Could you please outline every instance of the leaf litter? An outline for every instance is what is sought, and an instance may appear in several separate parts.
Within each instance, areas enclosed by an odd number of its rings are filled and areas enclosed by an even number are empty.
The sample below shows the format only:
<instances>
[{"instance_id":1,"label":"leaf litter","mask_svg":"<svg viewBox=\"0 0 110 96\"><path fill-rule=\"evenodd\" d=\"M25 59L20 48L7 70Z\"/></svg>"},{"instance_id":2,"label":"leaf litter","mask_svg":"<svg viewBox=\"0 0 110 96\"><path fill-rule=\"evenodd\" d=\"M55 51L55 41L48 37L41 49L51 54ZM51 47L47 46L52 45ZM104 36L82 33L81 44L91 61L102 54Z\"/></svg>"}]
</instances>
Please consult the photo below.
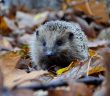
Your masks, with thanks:
<instances>
[{"instance_id":1,"label":"leaf litter","mask_svg":"<svg viewBox=\"0 0 110 96\"><path fill-rule=\"evenodd\" d=\"M0 15L0 96L25 96L23 95L30 96L85 96L109 96L110 94L110 86L109 81L110 77L109 75L110 71L109 67L110 49L110 39L109 29L110 27L110 17L109 19L110 12L105 11L109 8L103 0L98 1L94 0L87 1L79 0L78 1L72 0L65 0L63 1L61 10L58 10L58 12L47 10L42 11L44 12L38 11L36 11L32 13L31 11L26 12L17 8L9 10L9 12L2 15ZM68 66L64 68L60 69L53 73L52 74L52 69L51 72L35 70L32 66L32 64L31 60L29 56L29 52L28 43L29 39L36 28L42 24L50 20L57 20L55 19L70 21L79 23L81 27L84 31L88 38L89 54L90 55L88 60L83 62L79 61L78 60L73 62ZM0 11L2 11L1 7Z\"/></svg>"}]
</instances>

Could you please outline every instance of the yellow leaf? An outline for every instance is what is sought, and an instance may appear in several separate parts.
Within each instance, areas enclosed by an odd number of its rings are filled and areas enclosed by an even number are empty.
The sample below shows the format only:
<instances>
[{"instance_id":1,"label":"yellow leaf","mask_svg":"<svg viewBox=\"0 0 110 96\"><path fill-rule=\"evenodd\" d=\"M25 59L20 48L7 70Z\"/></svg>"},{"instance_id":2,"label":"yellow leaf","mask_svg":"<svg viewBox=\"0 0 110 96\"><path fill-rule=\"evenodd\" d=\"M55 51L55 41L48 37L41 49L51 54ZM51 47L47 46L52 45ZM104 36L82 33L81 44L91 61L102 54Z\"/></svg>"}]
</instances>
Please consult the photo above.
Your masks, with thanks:
<instances>
[{"instance_id":1,"label":"yellow leaf","mask_svg":"<svg viewBox=\"0 0 110 96\"><path fill-rule=\"evenodd\" d=\"M0 17L0 29L7 29L8 26L7 25L4 19L2 18L4 17Z\"/></svg>"},{"instance_id":2,"label":"yellow leaf","mask_svg":"<svg viewBox=\"0 0 110 96\"><path fill-rule=\"evenodd\" d=\"M106 70L105 69L104 67L100 65L101 66L96 66L89 70L88 75L95 74L93 73L98 73Z\"/></svg>"},{"instance_id":3,"label":"yellow leaf","mask_svg":"<svg viewBox=\"0 0 110 96\"><path fill-rule=\"evenodd\" d=\"M39 13L34 16L34 20L37 20L47 17L48 13L49 12L42 12L44 13Z\"/></svg>"},{"instance_id":4,"label":"yellow leaf","mask_svg":"<svg viewBox=\"0 0 110 96\"><path fill-rule=\"evenodd\" d=\"M99 55L93 50L89 49L89 55L91 58L94 57L102 59L103 58Z\"/></svg>"},{"instance_id":5,"label":"yellow leaf","mask_svg":"<svg viewBox=\"0 0 110 96\"><path fill-rule=\"evenodd\" d=\"M79 64L79 61L77 60L75 61L70 63L70 65L64 68L57 70L56 74L57 72L57 75L61 75L62 73L66 72L75 66Z\"/></svg>"},{"instance_id":6,"label":"yellow leaf","mask_svg":"<svg viewBox=\"0 0 110 96\"><path fill-rule=\"evenodd\" d=\"M9 34L11 31L11 29L9 29L7 24L3 17L1 15L0 17L0 30L1 30L0 34L5 35Z\"/></svg>"},{"instance_id":7,"label":"yellow leaf","mask_svg":"<svg viewBox=\"0 0 110 96\"><path fill-rule=\"evenodd\" d=\"M89 49L89 56L92 57L97 53L93 50Z\"/></svg>"},{"instance_id":8,"label":"yellow leaf","mask_svg":"<svg viewBox=\"0 0 110 96\"><path fill-rule=\"evenodd\" d=\"M60 69L56 72L58 76L59 75L60 75L66 71L67 67Z\"/></svg>"}]
</instances>

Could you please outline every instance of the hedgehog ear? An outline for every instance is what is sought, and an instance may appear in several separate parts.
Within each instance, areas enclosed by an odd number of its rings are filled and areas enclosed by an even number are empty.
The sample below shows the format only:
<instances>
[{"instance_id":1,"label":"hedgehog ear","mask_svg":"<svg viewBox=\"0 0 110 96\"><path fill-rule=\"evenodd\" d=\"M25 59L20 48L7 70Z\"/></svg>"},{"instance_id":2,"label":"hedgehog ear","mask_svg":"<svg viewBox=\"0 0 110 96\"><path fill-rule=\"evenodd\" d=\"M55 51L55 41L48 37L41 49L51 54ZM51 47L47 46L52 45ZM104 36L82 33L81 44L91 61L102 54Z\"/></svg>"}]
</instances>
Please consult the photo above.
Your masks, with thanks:
<instances>
[{"instance_id":1,"label":"hedgehog ear","mask_svg":"<svg viewBox=\"0 0 110 96\"><path fill-rule=\"evenodd\" d=\"M74 36L75 35L71 32L69 32L68 37L69 40L72 40Z\"/></svg>"},{"instance_id":2,"label":"hedgehog ear","mask_svg":"<svg viewBox=\"0 0 110 96\"><path fill-rule=\"evenodd\" d=\"M39 36L39 31L37 29L36 34L36 36Z\"/></svg>"}]
</instances>

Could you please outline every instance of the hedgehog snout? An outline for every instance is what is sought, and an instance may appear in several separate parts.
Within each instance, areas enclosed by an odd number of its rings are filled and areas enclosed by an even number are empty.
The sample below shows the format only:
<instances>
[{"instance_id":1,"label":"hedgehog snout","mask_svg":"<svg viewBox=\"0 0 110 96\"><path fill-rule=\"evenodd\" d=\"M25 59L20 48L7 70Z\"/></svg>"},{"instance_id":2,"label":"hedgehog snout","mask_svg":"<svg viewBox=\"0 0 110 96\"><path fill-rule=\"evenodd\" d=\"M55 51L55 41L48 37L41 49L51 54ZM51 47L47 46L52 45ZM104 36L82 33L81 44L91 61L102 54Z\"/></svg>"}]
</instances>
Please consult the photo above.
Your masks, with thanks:
<instances>
[{"instance_id":1,"label":"hedgehog snout","mask_svg":"<svg viewBox=\"0 0 110 96\"><path fill-rule=\"evenodd\" d=\"M56 56L56 52L52 50L45 50L44 52L44 56L48 57L52 57Z\"/></svg>"}]
</instances>

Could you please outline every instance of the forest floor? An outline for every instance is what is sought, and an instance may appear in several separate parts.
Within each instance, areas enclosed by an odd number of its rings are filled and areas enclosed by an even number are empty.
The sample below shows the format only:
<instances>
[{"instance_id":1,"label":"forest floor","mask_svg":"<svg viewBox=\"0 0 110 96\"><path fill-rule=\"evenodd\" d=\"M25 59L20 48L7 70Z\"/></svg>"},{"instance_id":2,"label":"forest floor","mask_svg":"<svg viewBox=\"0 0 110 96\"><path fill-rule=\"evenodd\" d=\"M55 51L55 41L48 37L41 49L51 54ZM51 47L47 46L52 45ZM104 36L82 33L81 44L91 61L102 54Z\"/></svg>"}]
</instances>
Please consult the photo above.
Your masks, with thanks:
<instances>
[{"instance_id":1,"label":"forest floor","mask_svg":"<svg viewBox=\"0 0 110 96\"><path fill-rule=\"evenodd\" d=\"M88 2L88 1L83 2L79 0L80 1L69 2L72 0L67 0L63 5L61 10L55 11L49 9L47 10L42 11L42 12L35 9L31 10L31 11L24 7L18 7L20 8L13 6L8 10L6 10L2 9L3 5L1 3L0 8L0 63L0 96L110 96L110 82L109 84L110 78L110 7L105 4L104 0L100 1L92 0ZM60 69L56 72L52 72L52 70L49 72L41 70L42 71L38 71L33 68L32 67L32 63L29 54L29 49L28 44L31 37L35 29L37 28L44 23L51 20L63 20L71 22L77 22L81 27L84 31L88 39L89 55L89 57L87 61L81 62L82 61L71 62L71 64L65 68ZM54 66L54 61L53 64Z\"/></svg>"}]
</instances>

